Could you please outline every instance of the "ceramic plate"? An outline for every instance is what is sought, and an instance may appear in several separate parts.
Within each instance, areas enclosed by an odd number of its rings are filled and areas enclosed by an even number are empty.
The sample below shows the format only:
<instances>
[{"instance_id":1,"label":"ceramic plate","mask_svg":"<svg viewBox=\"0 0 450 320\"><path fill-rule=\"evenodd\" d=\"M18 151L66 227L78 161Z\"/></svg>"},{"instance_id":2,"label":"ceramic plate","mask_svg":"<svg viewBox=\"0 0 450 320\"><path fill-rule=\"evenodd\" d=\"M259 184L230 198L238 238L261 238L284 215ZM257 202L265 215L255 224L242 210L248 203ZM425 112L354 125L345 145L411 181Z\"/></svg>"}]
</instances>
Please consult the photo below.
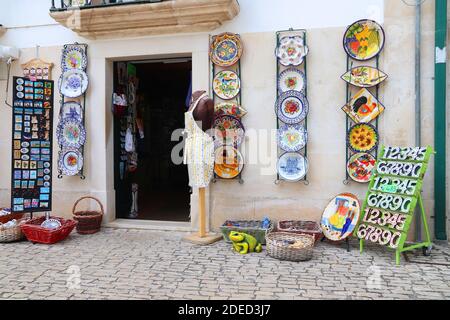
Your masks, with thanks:
<instances>
[{"instance_id":1,"label":"ceramic plate","mask_svg":"<svg viewBox=\"0 0 450 320\"><path fill-rule=\"evenodd\" d=\"M357 182L362 183L366 183L370 180L373 168L375 167L376 160L371 154L367 153L357 153L352 156L347 163L347 171L351 179Z\"/></svg>"},{"instance_id":2,"label":"ceramic plate","mask_svg":"<svg viewBox=\"0 0 450 320\"><path fill-rule=\"evenodd\" d=\"M384 111L384 107L367 89L363 88L354 96L352 98L342 109L355 123L368 123L375 119Z\"/></svg>"},{"instance_id":3,"label":"ceramic plate","mask_svg":"<svg viewBox=\"0 0 450 320\"><path fill-rule=\"evenodd\" d=\"M299 36L285 36L280 39L279 44L276 50L276 55L278 59L279 63L285 66L291 66L289 65L297 66L303 63L304 59L308 53L308 47L305 45L303 37Z\"/></svg>"},{"instance_id":4,"label":"ceramic plate","mask_svg":"<svg viewBox=\"0 0 450 320\"><path fill-rule=\"evenodd\" d=\"M43 221L40 226L44 228L52 230L57 229L61 227L61 224L59 220L55 219L47 219Z\"/></svg>"},{"instance_id":5,"label":"ceramic plate","mask_svg":"<svg viewBox=\"0 0 450 320\"><path fill-rule=\"evenodd\" d=\"M79 150L75 149L64 149L60 151L59 156L58 166L62 173L67 176L73 176L79 173L83 166L83 157Z\"/></svg>"},{"instance_id":6,"label":"ceramic plate","mask_svg":"<svg viewBox=\"0 0 450 320\"><path fill-rule=\"evenodd\" d=\"M353 68L340 77L345 81L353 85L358 87L367 88L375 86L387 79L387 74L376 68L368 66L359 66Z\"/></svg>"},{"instance_id":7,"label":"ceramic plate","mask_svg":"<svg viewBox=\"0 0 450 320\"><path fill-rule=\"evenodd\" d=\"M375 127L369 124L364 123L362 124L357 124L351 127L348 132L347 137L347 143L349 148L354 152L370 152L374 150L378 144L378 134Z\"/></svg>"},{"instance_id":8,"label":"ceramic plate","mask_svg":"<svg viewBox=\"0 0 450 320\"><path fill-rule=\"evenodd\" d=\"M305 89L305 76L303 72L294 68L290 68L285 70L279 75L278 82L278 88L281 93L292 90L297 91L304 93Z\"/></svg>"},{"instance_id":9,"label":"ceramic plate","mask_svg":"<svg viewBox=\"0 0 450 320\"><path fill-rule=\"evenodd\" d=\"M228 115L223 115L215 118L213 123L214 133L214 142L216 147L223 145L232 145L236 147L240 146L244 139L245 135L245 130L243 126L241 121L236 117Z\"/></svg>"},{"instance_id":10,"label":"ceramic plate","mask_svg":"<svg viewBox=\"0 0 450 320\"><path fill-rule=\"evenodd\" d=\"M364 61L369 60L378 55L384 47L385 37L384 31L378 23L372 20L364 19L357 21L348 27L344 35L343 42L344 48L348 55L355 60Z\"/></svg>"},{"instance_id":11,"label":"ceramic plate","mask_svg":"<svg viewBox=\"0 0 450 320\"><path fill-rule=\"evenodd\" d=\"M59 83L60 91L64 96L71 98L76 98L84 94L87 89L89 83L87 74L83 71L78 69L72 69L65 72L61 75Z\"/></svg>"},{"instance_id":12,"label":"ceramic plate","mask_svg":"<svg viewBox=\"0 0 450 320\"><path fill-rule=\"evenodd\" d=\"M242 54L243 50L242 43L239 35L231 33L224 33L214 37L212 42L210 46L210 52L209 52L211 60L214 64L219 66L226 67L231 66L238 62Z\"/></svg>"},{"instance_id":13,"label":"ceramic plate","mask_svg":"<svg viewBox=\"0 0 450 320\"><path fill-rule=\"evenodd\" d=\"M61 120L57 128L57 132L56 132L59 145L68 148L78 148L84 145L86 138L86 134L85 129L83 125L79 120L75 119L71 119L67 118L68 119Z\"/></svg>"},{"instance_id":14,"label":"ceramic plate","mask_svg":"<svg viewBox=\"0 0 450 320\"><path fill-rule=\"evenodd\" d=\"M225 115L229 115L234 116L238 118L241 118L247 114L247 112L244 108L233 102L226 102L222 103L219 103L215 105L215 112L216 116Z\"/></svg>"},{"instance_id":15,"label":"ceramic plate","mask_svg":"<svg viewBox=\"0 0 450 320\"><path fill-rule=\"evenodd\" d=\"M86 70L87 66L87 58L84 49L80 47L73 46L63 51L62 60L62 70L65 71L72 69Z\"/></svg>"},{"instance_id":16,"label":"ceramic plate","mask_svg":"<svg viewBox=\"0 0 450 320\"><path fill-rule=\"evenodd\" d=\"M279 158L277 166L280 177L284 180L293 182L298 181L302 179L306 176L308 169L308 163L305 157L298 153L293 153L289 152L284 154Z\"/></svg>"},{"instance_id":17,"label":"ceramic plate","mask_svg":"<svg viewBox=\"0 0 450 320\"><path fill-rule=\"evenodd\" d=\"M285 151L290 152L296 152L304 148L307 142L307 133L303 125L292 125L290 126L286 125L280 128L279 128L277 132L277 136L278 146Z\"/></svg>"},{"instance_id":18,"label":"ceramic plate","mask_svg":"<svg viewBox=\"0 0 450 320\"><path fill-rule=\"evenodd\" d=\"M321 220L321 226L324 236L331 241L339 241L344 239L351 235L359 219L360 211L360 205L356 196L349 193L344 193L338 195L330 201L323 213Z\"/></svg>"},{"instance_id":19,"label":"ceramic plate","mask_svg":"<svg viewBox=\"0 0 450 320\"><path fill-rule=\"evenodd\" d=\"M227 179L232 179L238 176L241 172L243 170L244 164L243 158L240 152L235 148L231 146L221 146L215 150L215 158L214 171L216 175L222 178Z\"/></svg>"},{"instance_id":20,"label":"ceramic plate","mask_svg":"<svg viewBox=\"0 0 450 320\"><path fill-rule=\"evenodd\" d=\"M60 112L61 118L62 119L74 119L80 121L82 121L83 116L83 112L82 107L79 103L75 102L65 102L61 108Z\"/></svg>"},{"instance_id":21,"label":"ceramic plate","mask_svg":"<svg viewBox=\"0 0 450 320\"><path fill-rule=\"evenodd\" d=\"M301 92L295 91L287 91L279 96L276 103L276 110L278 118L283 122L287 124L293 124L298 123L305 119L309 109L308 99Z\"/></svg>"},{"instance_id":22,"label":"ceramic plate","mask_svg":"<svg viewBox=\"0 0 450 320\"><path fill-rule=\"evenodd\" d=\"M232 99L238 95L240 91L240 80L238 76L235 72L226 70L220 72L214 77L213 84L213 89L216 95L220 98L226 100Z\"/></svg>"}]
</instances>

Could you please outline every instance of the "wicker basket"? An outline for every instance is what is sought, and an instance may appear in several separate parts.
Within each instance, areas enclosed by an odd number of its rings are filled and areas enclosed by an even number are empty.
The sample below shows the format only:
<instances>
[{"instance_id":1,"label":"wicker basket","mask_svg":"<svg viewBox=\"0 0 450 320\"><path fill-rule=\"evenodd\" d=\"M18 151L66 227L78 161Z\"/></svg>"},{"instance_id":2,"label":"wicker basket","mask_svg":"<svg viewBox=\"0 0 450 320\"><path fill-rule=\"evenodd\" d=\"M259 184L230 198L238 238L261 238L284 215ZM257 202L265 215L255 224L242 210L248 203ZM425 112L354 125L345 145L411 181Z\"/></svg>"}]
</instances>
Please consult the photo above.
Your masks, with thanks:
<instances>
[{"instance_id":1,"label":"wicker basket","mask_svg":"<svg viewBox=\"0 0 450 320\"><path fill-rule=\"evenodd\" d=\"M38 217L40 218L35 218L21 225L22 232L23 232L28 240L34 243L53 244L63 240L71 233L75 226L76 226L77 222L73 220L67 220L62 218L52 217L50 218L59 220L61 224L60 228L51 230L41 227L41 223L47 218L44 217Z\"/></svg>"},{"instance_id":2,"label":"wicker basket","mask_svg":"<svg viewBox=\"0 0 450 320\"><path fill-rule=\"evenodd\" d=\"M16 221L19 223L15 226L11 228L4 229L2 226L3 223L0 223L0 243L5 243L23 240L24 239L24 235L21 229L20 225L26 222L29 219L21 219Z\"/></svg>"},{"instance_id":3,"label":"wicker basket","mask_svg":"<svg viewBox=\"0 0 450 320\"><path fill-rule=\"evenodd\" d=\"M279 221L277 227L277 231L282 232L288 232L300 234L307 234L315 236L315 241L318 241L322 236L322 231L318 223L314 221L294 221Z\"/></svg>"},{"instance_id":4,"label":"wicker basket","mask_svg":"<svg viewBox=\"0 0 450 320\"><path fill-rule=\"evenodd\" d=\"M24 214L25 213L12 213L7 215L1 216L0 217L0 223L4 224L14 219L18 220L23 218ZM3 209L1 208L0 208L1 211Z\"/></svg>"},{"instance_id":5,"label":"wicker basket","mask_svg":"<svg viewBox=\"0 0 450 320\"><path fill-rule=\"evenodd\" d=\"M76 229L79 234L93 234L99 231L101 227L102 220L104 213L103 205L97 198L90 196L84 196L77 200L74 205L72 210L74 220L78 221ZM99 205L101 211L76 211L76 207L80 201L85 199L91 199L96 201Z\"/></svg>"},{"instance_id":6,"label":"wicker basket","mask_svg":"<svg viewBox=\"0 0 450 320\"><path fill-rule=\"evenodd\" d=\"M306 261L311 259L313 254L314 240L314 236L305 234L300 234L280 232L274 232L268 234L266 238L266 248L268 255L272 257L280 260L299 261ZM297 241L300 241L306 244L304 247L294 247L291 245Z\"/></svg>"},{"instance_id":7,"label":"wicker basket","mask_svg":"<svg viewBox=\"0 0 450 320\"><path fill-rule=\"evenodd\" d=\"M233 224L239 224L239 226L235 226L233 225L229 226L225 224L221 226L221 230L225 241L231 244L231 240L229 238L229 233L232 231L242 232L250 235L256 238L257 241L263 245L267 244L266 243L266 234L272 231L274 226L272 220L268 228L261 228L262 221L258 221L254 220L250 221L246 221L242 220L243 221L227 221Z\"/></svg>"}]
</instances>

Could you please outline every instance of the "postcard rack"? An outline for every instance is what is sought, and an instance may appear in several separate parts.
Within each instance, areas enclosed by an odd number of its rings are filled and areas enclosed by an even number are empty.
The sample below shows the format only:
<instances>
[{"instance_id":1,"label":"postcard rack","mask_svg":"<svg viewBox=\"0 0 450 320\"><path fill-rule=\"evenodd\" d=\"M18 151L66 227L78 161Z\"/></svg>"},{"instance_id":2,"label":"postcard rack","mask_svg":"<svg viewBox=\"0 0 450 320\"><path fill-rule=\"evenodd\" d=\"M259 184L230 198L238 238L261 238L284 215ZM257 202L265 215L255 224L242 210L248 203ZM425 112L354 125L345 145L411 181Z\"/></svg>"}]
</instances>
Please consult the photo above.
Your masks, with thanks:
<instances>
[{"instance_id":1,"label":"postcard rack","mask_svg":"<svg viewBox=\"0 0 450 320\"><path fill-rule=\"evenodd\" d=\"M283 91L280 87L280 78L283 72L291 69L294 70L294 69L303 74L304 87L301 91L304 95L307 101L308 94L307 77L307 50L306 54L303 58L303 62L297 65L292 64L288 65L283 65L280 61L276 53L276 70L277 72L276 83L277 101ZM284 37L293 37L298 36L303 37L304 45L307 49L307 33L305 29L295 29L291 28L287 30L276 31L276 51L280 45L280 40ZM308 150L307 144L308 138L308 114L306 114L305 118L294 125L302 125L306 133L306 143L304 147L293 153L298 153L306 159L306 170L308 170L307 154ZM284 154L292 152L293 151L286 151L281 148L278 142L278 133L281 127L285 125L291 125L283 122L277 115L277 103L275 103L275 109L277 136L277 156L278 162ZM280 175L277 163L277 176L274 183L278 185L283 181L292 182L285 179ZM305 185L309 185L308 174L307 171L303 178L294 182L302 181Z\"/></svg>"}]
</instances>

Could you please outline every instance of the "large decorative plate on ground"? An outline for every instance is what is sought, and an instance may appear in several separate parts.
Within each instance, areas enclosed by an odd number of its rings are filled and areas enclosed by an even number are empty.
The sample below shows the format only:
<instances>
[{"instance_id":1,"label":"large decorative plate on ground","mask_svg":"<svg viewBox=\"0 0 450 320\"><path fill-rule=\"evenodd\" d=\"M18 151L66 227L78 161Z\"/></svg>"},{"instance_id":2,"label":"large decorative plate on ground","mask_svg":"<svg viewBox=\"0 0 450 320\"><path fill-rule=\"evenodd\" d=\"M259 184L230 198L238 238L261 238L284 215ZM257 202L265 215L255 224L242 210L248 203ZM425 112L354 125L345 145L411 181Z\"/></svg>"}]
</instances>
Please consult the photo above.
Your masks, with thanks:
<instances>
[{"instance_id":1,"label":"large decorative plate on ground","mask_svg":"<svg viewBox=\"0 0 450 320\"><path fill-rule=\"evenodd\" d=\"M358 87L367 88L375 86L387 79L387 74L376 68L368 66L359 66L353 68L341 76L343 80L353 85Z\"/></svg>"},{"instance_id":2,"label":"large decorative plate on ground","mask_svg":"<svg viewBox=\"0 0 450 320\"><path fill-rule=\"evenodd\" d=\"M231 146L221 146L215 150L215 158L214 171L216 175L222 178L227 179L232 179L239 175L242 170L244 166L243 158L240 152L235 148Z\"/></svg>"},{"instance_id":3,"label":"large decorative plate on ground","mask_svg":"<svg viewBox=\"0 0 450 320\"><path fill-rule=\"evenodd\" d=\"M223 145L232 145L238 147L242 143L245 136L245 130L243 126L241 121L236 117L228 115L223 115L215 118L213 123L214 133L214 142L216 147Z\"/></svg>"},{"instance_id":4,"label":"large decorative plate on ground","mask_svg":"<svg viewBox=\"0 0 450 320\"><path fill-rule=\"evenodd\" d=\"M378 23L372 20L365 19L357 21L348 27L344 35L343 42L344 48L348 55L355 60L364 61L369 60L378 55L384 47L385 37L384 31Z\"/></svg>"},{"instance_id":5,"label":"large decorative plate on ground","mask_svg":"<svg viewBox=\"0 0 450 320\"><path fill-rule=\"evenodd\" d=\"M289 152L284 154L279 158L277 166L280 177L285 180L293 182L298 181L302 179L306 176L308 169L308 163L305 157L298 153L293 153Z\"/></svg>"},{"instance_id":6,"label":"large decorative plate on ground","mask_svg":"<svg viewBox=\"0 0 450 320\"><path fill-rule=\"evenodd\" d=\"M287 91L279 96L276 103L276 112L279 119L283 122L289 124L293 124L298 123L304 120L309 110L309 106L307 98L300 92L296 91Z\"/></svg>"},{"instance_id":7,"label":"large decorative plate on ground","mask_svg":"<svg viewBox=\"0 0 450 320\"><path fill-rule=\"evenodd\" d=\"M226 67L231 66L238 62L242 54L243 50L242 43L239 35L231 33L222 33L222 34L215 36L210 46L210 52L209 52L211 60L214 64L219 66Z\"/></svg>"},{"instance_id":8,"label":"large decorative plate on ground","mask_svg":"<svg viewBox=\"0 0 450 320\"><path fill-rule=\"evenodd\" d=\"M216 116L225 115L229 115L234 116L238 118L241 118L247 114L247 111L236 103L234 102L226 102L222 103L219 103L215 105L215 114Z\"/></svg>"},{"instance_id":9,"label":"large decorative plate on ground","mask_svg":"<svg viewBox=\"0 0 450 320\"><path fill-rule=\"evenodd\" d=\"M384 111L384 107L367 89L363 88L354 96L352 98L342 109L354 122L359 123L368 123L376 118Z\"/></svg>"},{"instance_id":10,"label":"large decorative plate on ground","mask_svg":"<svg viewBox=\"0 0 450 320\"><path fill-rule=\"evenodd\" d=\"M83 110L81 105L77 102L71 101L73 102L65 102L61 108L60 113L61 115L61 119L74 119L80 121L82 121L83 115Z\"/></svg>"},{"instance_id":11,"label":"large decorative plate on ground","mask_svg":"<svg viewBox=\"0 0 450 320\"><path fill-rule=\"evenodd\" d=\"M305 89L305 76L303 72L294 68L290 68L285 70L279 75L278 82L278 87L280 92L284 92L292 90L297 91L304 93Z\"/></svg>"},{"instance_id":12,"label":"large decorative plate on ground","mask_svg":"<svg viewBox=\"0 0 450 320\"><path fill-rule=\"evenodd\" d=\"M75 46L67 49L63 52L62 59L62 70L65 71L72 69L76 69L85 70L87 66L87 58L84 49L80 47L75 47Z\"/></svg>"},{"instance_id":13,"label":"large decorative plate on ground","mask_svg":"<svg viewBox=\"0 0 450 320\"><path fill-rule=\"evenodd\" d=\"M58 166L62 173L67 176L73 176L79 173L83 166L83 157L80 151L76 149L62 149L59 154Z\"/></svg>"},{"instance_id":14,"label":"large decorative plate on ground","mask_svg":"<svg viewBox=\"0 0 450 320\"><path fill-rule=\"evenodd\" d=\"M360 205L356 196L349 193L344 193L338 195L330 201L323 213L320 223L324 236L331 241L340 241L350 236L358 221L360 213Z\"/></svg>"},{"instance_id":15,"label":"large decorative plate on ground","mask_svg":"<svg viewBox=\"0 0 450 320\"><path fill-rule=\"evenodd\" d=\"M299 36L285 36L280 39L278 47L276 49L276 55L278 59L279 63L285 66L291 66L289 65L297 66L303 63L304 59L308 53L308 47L305 45L303 37Z\"/></svg>"},{"instance_id":16,"label":"large decorative plate on ground","mask_svg":"<svg viewBox=\"0 0 450 320\"><path fill-rule=\"evenodd\" d=\"M347 137L347 142L348 146L352 151L357 152L370 152L376 148L378 144L378 134L375 127L369 124L364 123L362 124L357 124L351 127L348 132Z\"/></svg>"},{"instance_id":17,"label":"large decorative plate on ground","mask_svg":"<svg viewBox=\"0 0 450 320\"><path fill-rule=\"evenodd\" d=\"M371 154L367 153L357 153L352 156L349 160L347 164L347 171L351 179L357 182L362 183L366 183L370 180L373 168L375 167L376 160Z\"/></svg>"},{"instance_id":18,"label":"large decorative plate on ground","mask_svg":"<svg viewBox=\"0 0 450 320\"><path fill-rule=\"evenodd\" d=\"M238 76L234 71L224 70L217 73L213 80L213 89L216 95L221 99L228 100L232 99L238 95L240 91L240 80Z\"/></svg>"},{"instance_id":19,"label":"large decorative plate on ground","mask_svg":"<svg viewBox=\"0 0 450 320\"><path fill-rule=\"evenodd\" d=\"M85 129L82 123L77 119L66 118L62 120L57 127L57 132L56 132L59 145L68 148L78 148L84 145L86 138L86 134Z\"/></svg>"},{"instance_id":20,"label":"large decorative plate on ground","mask_svg":"<svg viewBox=\"0 0 450 320\"><path fill-rule=\"evenodd\" d=\"M60 78L59 82L60 92L65 96L71 98L76 98L84 94L87 89L89 83L87 74L83 71L78 69L72 69L63 73Z\"/></svg>"},{"instance_id":21,"label":"large decorative plate on ground","mask_svg":"<svg viewBox=\"0 0 450 320\"><path fill-rule=\"evenodd\" d=\"M304 148L307 142L307 133L303 125L292 125L290 126L286 125L278 129L277 136L278 146L285 151L290 152L296 152Z\"/></svg>"}]
</instances>

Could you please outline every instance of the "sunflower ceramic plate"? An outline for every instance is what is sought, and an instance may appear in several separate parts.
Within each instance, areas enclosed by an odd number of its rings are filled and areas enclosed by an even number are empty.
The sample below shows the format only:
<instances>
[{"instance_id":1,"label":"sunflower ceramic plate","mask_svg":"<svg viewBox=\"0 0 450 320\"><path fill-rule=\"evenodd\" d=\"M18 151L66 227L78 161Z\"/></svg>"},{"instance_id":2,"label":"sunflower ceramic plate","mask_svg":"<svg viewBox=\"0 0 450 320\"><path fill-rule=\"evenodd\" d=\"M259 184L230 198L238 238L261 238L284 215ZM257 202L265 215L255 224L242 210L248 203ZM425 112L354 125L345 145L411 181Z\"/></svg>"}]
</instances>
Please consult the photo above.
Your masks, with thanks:
<instances>
[{"instance_id":1,"label":"sunflower ceramic plate","mask_svg":"<svg viewBox=\"0 0 450 320\"><path fill-rule=\"evenodd\" d=\"M77 69L82 70L84 71L87 67L87 58L85 52L83 48L74 46L67 49L63 52L62 59L62 70L65 71L72 69Z\"/></svg>"},{"instance_id":2,"label":"sunflower ceramic plate","mask_svg":"<svg viewBox=\"0 0 450 320\"><path fill-rule=\"evenodd\" d=\"M83 110L81 105L77 102L72 101L70 102L65 102L61 108L60 111L61 119L74 119L80 121L82 121L83 115Z\"/></svg>"},{"instance_id":3,"label":"sunflower ceramic plate","mask_svg":"<svg viewBox=\"0 0 450 320\"><path fill-rule=\"evenodd\" d=\"M226 70L220 72L215 75L213 82L213 89L216 95L221 99L228 100L232 99L238 95L240 91L240 80L237 74L232 71Z\"/></svg>"},{"instance_id":4,"label":"sunflower ceramic plate","mask_svg":"<svg viewBox=\"0 0 450 320\"><path fill-rule=\"evenodd\" d=\"M285 36L280 39L279 44L276 50L276 55L278 59L279 63L285 66L291 66L289 65L297 66L303 63L304 59L308 53L308 48L304 42L304 38L300 36Z\"/></svg>"},{"instance_id":5,"label":"sunflower ceramic plate","mask_svg":"<svg viewBox=\"0 0 450 320\"><path fill-rule=\"evenodd\" d=\"M357 153L352 156L347 163L347 171L351 179L357 182L362 183L366 183L370 180L373 168L375 167L376 160L371 154L367 153Z\"/></svg>"},{"instance_id":6,"label":"sunflower ceramic plate","mask_svg":"<svg viewBox=\"0 0 450 320\"><path fill-rule=\"evenodd\" d=\"M83 71L78 69L72 69L67 71L62 74L59 80L59 84L60 92L65 96L71 98L76 98L84 94L87 89L89 83L87 74Z\"/></svg>"},{"instance_id":7,"label":"sunflower ceramic plate","mask_svg":"<svg viewBox=\"0 0 450 320\"><path fill-rule=\"evenodd\" d=\"M233 102L226 102L222 103L219 103L215 105L215 112L216 116L225 115L229 115L234 116L238 118L241 118L247 114L247 112L244 108Z\"/></svg>"},{"instance_id":8,"label":"sunflower ceramic plate","mask_svg":"<svg viewBox=\"0 0 450 320\"><path fill-rule=\"evenodd\" d=\"M70 149L64 149L60 151L59 155L58 166L61 171L63 175L69 176L73 176L79 173L83 166L83 157L80 151L76 149Z\"/></svg>"},{"instance_id":9,"label":"sunflower ceramic plate","mask_svg":"<svg viewBox=\"0 0 450 320\"><path fill-rule=\"evenodd\" d=\"M293 153L289 152L284 154L279 158L277 166L279 176L284 180L292 182L298 181L302 179L306 176L308 169L308 163L305 157L298 153Z\"/></svg>"},{"instance_id":10,"label":"sunflower ceramic plate","mask_svg":"<svg viewBox=\"0 0 450 320\"><path fill-rule=\"evenodd\" d=\"M290 68L285 70L279 75L278 82L278 88L281 93L292 90L297 91L304 93L305 87L305 76L303 72L294 68Z\"/></svg>"},{"instance_id":11,"label":"sunflower ceramic plate","mask_svg":"<svg viewBox=\"0 0 450 320\"><path fill-rule=\"evenodd\" d=\"M292 125L290 126L286 125L278 129L277 136L278 146L283 150L289 152L296 152L304 148L307 142L307 133L303 125Z\"/></svg>"},{"instance_id":12,"label":"sunflower ceramic plate","mask_svg":"<svg viewBox=\"0 0 450 320\"><path fill-rule=\"evenodd\" d=\"M295 124L300 122L304 120L309 110L309 106L307 98L300 92L296 91L287 91L280 95L277 100L276 105L276 112L279 119L283 122L287 124Z\"/></svg>"},{"instance_id":13,"label":"sunflower ceramic plate","mask_svg":"<svg viewBox=\"0 0 450 320\"><path fill-rule=\"evenodd\" d=\"M368 123L375 119L383 112L385 108L367 89L363 88L354 96L352 98L342 109L355 123Z\"/></svg>"},{"instance_id":14,"label":"sunflower ceramic plate","mask_svg":"<svg viewBox=\"0 0 450 320\"><path fill-rule=\"evenodd\" d=\"M223 145L232 145L237 147L240 146L245 136L245 130L243 126L241 121L236 117L228 115L223 115L215 118L213 123L214 133L214 142L216 147Z\"/></svg>"},{"instance_id":15,"label":"sunflower ceramic plate","mask_svg":"<svg viewBox=\"0 0 450 320\"><path fill-rule=\"evenodd\" d=\"M358 124L351 127L348 132L347 137L347 143L349 148L354 152L371 152L377 147L378 143L378 134L375 127L371 125L366 123Z\"/></svg>"},{"instance_id":16,"label":"sunflower ceramic plate","mask_svg":"<svg viewBox=\"0 0 450 320\"><path fill-rule=\"evenodd\" d=\"M345 81L353 85L358 87L367 88L375 86L387 79L387 74L376 68L368 66L359 66L353 68L340 77Z\"/></svg>"},{"instance_id":17,"label":"sunflower ceramic plate","mask_svg":"<svg viewBox=\"0 0 450 320\"><path fill-rule=\"evenodd\" d=\"M82 123L77 119L70 118L62 119L57 128L56 132L59 145L68 148L78 148L84 145L86 138L86 134L85 129Z\"/></svg>"},{"instance_id":18,"label":"sunflower ceramic plate","mask_svg":"<svg viewBox=\"0 0 450 320\"><path fill-rule=\"evenodd\" d=\"M384 31L378 23L372 20L364 19L357 21L348 27L344 35L343 42L344 48L348 55L355 60L364 61L369 60L378 55L384 47L385 37Z\"/></svg>"},{"instance_id":19,"label":"sunflower ceramic plate","mask_svg":"<svg viewBox=\"0 0 450 320\"><path fill-rule=\"evenodd\" d=\"M225 67L231 66L238 62L242 54L243 50L242 43L239 35L231 33L222 33L222 34L215 36L210 46L210 53L209 51L211 61L216 65L220 66Z\"/></svg>"},{"instance_id":20,"label":"sunflower ceramic plate","mask_svg":"<svg viewBox=\"0 0 450 320\"><path fill-rule=\"evenodd\" d=\"M235 148L231 146L221 146L215 150L215 158L214 171L216 175L222 178L227 179L232 179L238 176L241 172L243 170L244 164L243 158L240 152Z\"/></svg>"}]
</instances>

